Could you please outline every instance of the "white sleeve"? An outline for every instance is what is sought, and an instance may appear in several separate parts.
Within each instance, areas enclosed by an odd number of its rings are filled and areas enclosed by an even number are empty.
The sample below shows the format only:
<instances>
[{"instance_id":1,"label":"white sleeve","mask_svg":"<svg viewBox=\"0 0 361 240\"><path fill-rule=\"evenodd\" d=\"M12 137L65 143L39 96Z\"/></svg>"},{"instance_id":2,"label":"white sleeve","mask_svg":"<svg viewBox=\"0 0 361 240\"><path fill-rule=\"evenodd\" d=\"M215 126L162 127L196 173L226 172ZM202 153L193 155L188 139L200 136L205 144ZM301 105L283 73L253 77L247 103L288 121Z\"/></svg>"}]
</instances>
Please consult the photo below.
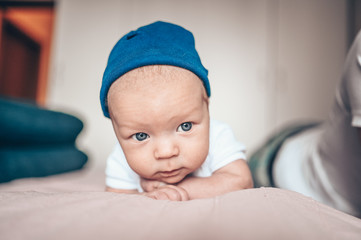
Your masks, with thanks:
<instances>
[{"instance_id":1,"label":"white sleeve","mask_svg":"<svg viewBox=\"0 0 361 240\"><path fill-rule=\"evenodd\" d=\"M210 154L209 158L210 162L208 163L210 169L212 173L219 169L236 160L242 159L246 160L245 150L245 146L241 143L237 141L230 126L226 124L218 122L219 121L211 120L210 143Z\"/></svg>"},{"instance_id":2,"label":"white sleeve","mask_svg":"<svg viewBox=\"0 0 361 240\"><path fill-rule=\"evenodd\" d=\"M113 151L109 156L107 160L106 171L106 186L117 189L128 189L126 190L135 189L139 189L140 184L140 179L138 175L130 168L127 162L124 154L119 144L117 143Z\"/></svg>"},{"instance_id":3,"label":"white sleeve","mask_svg":"<svg viewBox=\"0 0 361 240\"><path fill-rule=\"evenodd\" d=\"M344 94L346 99L345 101L349 106L352 117L352 127L361 127L361 67L361 30L356 37L350 49L347 57L345 63L343 78L345 82L346 93Z\"/></svg>"}]
</instances>

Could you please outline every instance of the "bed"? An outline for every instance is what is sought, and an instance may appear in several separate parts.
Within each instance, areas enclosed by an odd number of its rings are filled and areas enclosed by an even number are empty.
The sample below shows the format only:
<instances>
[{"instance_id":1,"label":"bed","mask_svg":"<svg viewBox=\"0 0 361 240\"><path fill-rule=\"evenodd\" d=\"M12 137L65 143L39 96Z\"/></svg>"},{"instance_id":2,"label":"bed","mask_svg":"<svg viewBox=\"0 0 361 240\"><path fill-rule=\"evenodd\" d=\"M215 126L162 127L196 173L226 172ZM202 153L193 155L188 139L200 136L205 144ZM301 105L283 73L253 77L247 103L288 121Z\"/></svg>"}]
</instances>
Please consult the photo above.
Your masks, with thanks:
<instances>
[{"instance_id":1,"label":"bed","mask_svg":"<svg viewBox=\"0 0 361 240\"><path fill-rule=\"evenodd\" d=\"M297 193L274 188L257 188L234 192L212 198L195 200L184 202L177 202L154 200L143 196L112 193L104 191L104 172L102 168L93 168L89 166L81 170L68 173L39 178L18 179L7 183L0 184L0 240L31 239L142 239L361 239L361 220L326 206Z\"/></svg>"}]
</instances>

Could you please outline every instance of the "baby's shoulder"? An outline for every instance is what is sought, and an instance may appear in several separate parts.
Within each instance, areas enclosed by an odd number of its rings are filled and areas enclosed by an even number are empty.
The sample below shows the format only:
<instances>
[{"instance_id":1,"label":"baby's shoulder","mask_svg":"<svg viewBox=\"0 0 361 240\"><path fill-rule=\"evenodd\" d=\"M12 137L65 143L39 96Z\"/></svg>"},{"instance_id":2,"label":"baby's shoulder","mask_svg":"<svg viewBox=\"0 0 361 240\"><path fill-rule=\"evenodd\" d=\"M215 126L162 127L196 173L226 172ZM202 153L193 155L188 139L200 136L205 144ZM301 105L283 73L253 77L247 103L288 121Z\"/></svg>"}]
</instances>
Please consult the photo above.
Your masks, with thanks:
<instances>
[{"instance_id":1,"label":"baby's shoulder","mask_svg":"<svg viewBox=\"0 0 361 240\"><path fill-rule=\"evenodd\" d=\"M210 140L215 140L219 138L221 136L225 134L233 134L233 132L231 128L228 124L225 123L214 119L210 119Z\"/></svg>"}]
</instances>

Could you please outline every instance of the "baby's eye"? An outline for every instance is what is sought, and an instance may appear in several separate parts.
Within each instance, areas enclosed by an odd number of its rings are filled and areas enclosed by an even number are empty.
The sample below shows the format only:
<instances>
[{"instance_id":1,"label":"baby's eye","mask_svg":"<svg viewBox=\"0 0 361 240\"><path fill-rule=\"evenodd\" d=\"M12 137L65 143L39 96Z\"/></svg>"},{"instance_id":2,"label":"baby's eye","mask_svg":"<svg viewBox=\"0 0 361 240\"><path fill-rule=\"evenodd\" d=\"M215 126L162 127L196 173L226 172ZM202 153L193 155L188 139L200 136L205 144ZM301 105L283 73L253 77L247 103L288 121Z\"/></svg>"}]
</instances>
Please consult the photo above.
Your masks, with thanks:
<instances>
[{"instance_id":1,"label":"baby's eye","mask_svg":"<svg viewBox=\"0 0 361 240\"><path fill-rule=\"evenodd\" d=\"M145 133L141 132L139 133L137 133L133 135L132 136L133 139L139 141L143 141L149 137L149 135Z\"/></svg>"},{"instance_id":2,"label":"baby's eye","mask_svg":"<svg viewBox=\"0 0 361 240\"><path fill-rule=\"evenodd\" d=\"M182 123L177 129L177 131L181 132L185 132L190 131L192 127L192 123L190 122L184 122L186 123Z\"/></svg>"}]
</instances>

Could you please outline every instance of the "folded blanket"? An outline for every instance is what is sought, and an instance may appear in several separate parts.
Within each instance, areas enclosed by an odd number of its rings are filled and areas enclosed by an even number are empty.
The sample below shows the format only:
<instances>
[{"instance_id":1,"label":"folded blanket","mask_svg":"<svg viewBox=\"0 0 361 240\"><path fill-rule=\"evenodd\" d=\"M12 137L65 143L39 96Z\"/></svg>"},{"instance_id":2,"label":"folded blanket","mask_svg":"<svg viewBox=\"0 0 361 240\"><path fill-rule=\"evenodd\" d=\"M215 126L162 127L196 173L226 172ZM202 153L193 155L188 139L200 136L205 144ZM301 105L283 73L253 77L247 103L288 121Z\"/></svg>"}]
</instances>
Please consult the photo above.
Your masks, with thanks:
<instances>
[{"instance_id":1,"label":"folded blanket","mask_svg":"<svg viewBox=\"0 0 361 240\"><path fill-rule=\"evenodd\" d=\"M71 115L65 113L48 110L27 102L12 99L0 98L0 146L38 145L43 144L49 145L52 144L62 144L72 142L74 142L76 138L83 128L83 124L81 120Z\"/></svg>"},{"instance_id":2,"label":"folded blanket","mask_svg":"<svg viewBox=\"0 0 361 240\"><path fill-rule=\"evenodd\" d=\"M256 187L275 187L272 177L272 166L275 158L284 141L288 138L297 134L305 130L318 125L318 123L312 123L308 124L296 124L288 126L278 131L269 137L267 141L251 155L249 162L250 170L251 170L255 188Z\"/></svg>"},{"instance_id":3,"label":"folded blanket","mask_svg":"<svg viewBox=\"0 0 361 240\"><path fill-rule=\"evenodd\" d=\"M48 110L32 104L18 100L4 98L0 98L0 182L6 182L17 178L36 177L41 177L76 170L82 168L87 161L87 155L76 148L75 141L83 126L82 121L74 116L65 113Z\"/></svg>"},{"instance_id":4,"label":"folded blanket","mask_svg":"<svg viewBox=\"0 0 361 240\"><path fill-rule=\"evenodd\" d=\"M73 145L63 145L57 146L36 146L16 148L0 148L0 182L5 182L20 178L35 177L42 177L66 172L81 169L87 161L87 155L80 151Z\"/></svg>"}]
</instances>

